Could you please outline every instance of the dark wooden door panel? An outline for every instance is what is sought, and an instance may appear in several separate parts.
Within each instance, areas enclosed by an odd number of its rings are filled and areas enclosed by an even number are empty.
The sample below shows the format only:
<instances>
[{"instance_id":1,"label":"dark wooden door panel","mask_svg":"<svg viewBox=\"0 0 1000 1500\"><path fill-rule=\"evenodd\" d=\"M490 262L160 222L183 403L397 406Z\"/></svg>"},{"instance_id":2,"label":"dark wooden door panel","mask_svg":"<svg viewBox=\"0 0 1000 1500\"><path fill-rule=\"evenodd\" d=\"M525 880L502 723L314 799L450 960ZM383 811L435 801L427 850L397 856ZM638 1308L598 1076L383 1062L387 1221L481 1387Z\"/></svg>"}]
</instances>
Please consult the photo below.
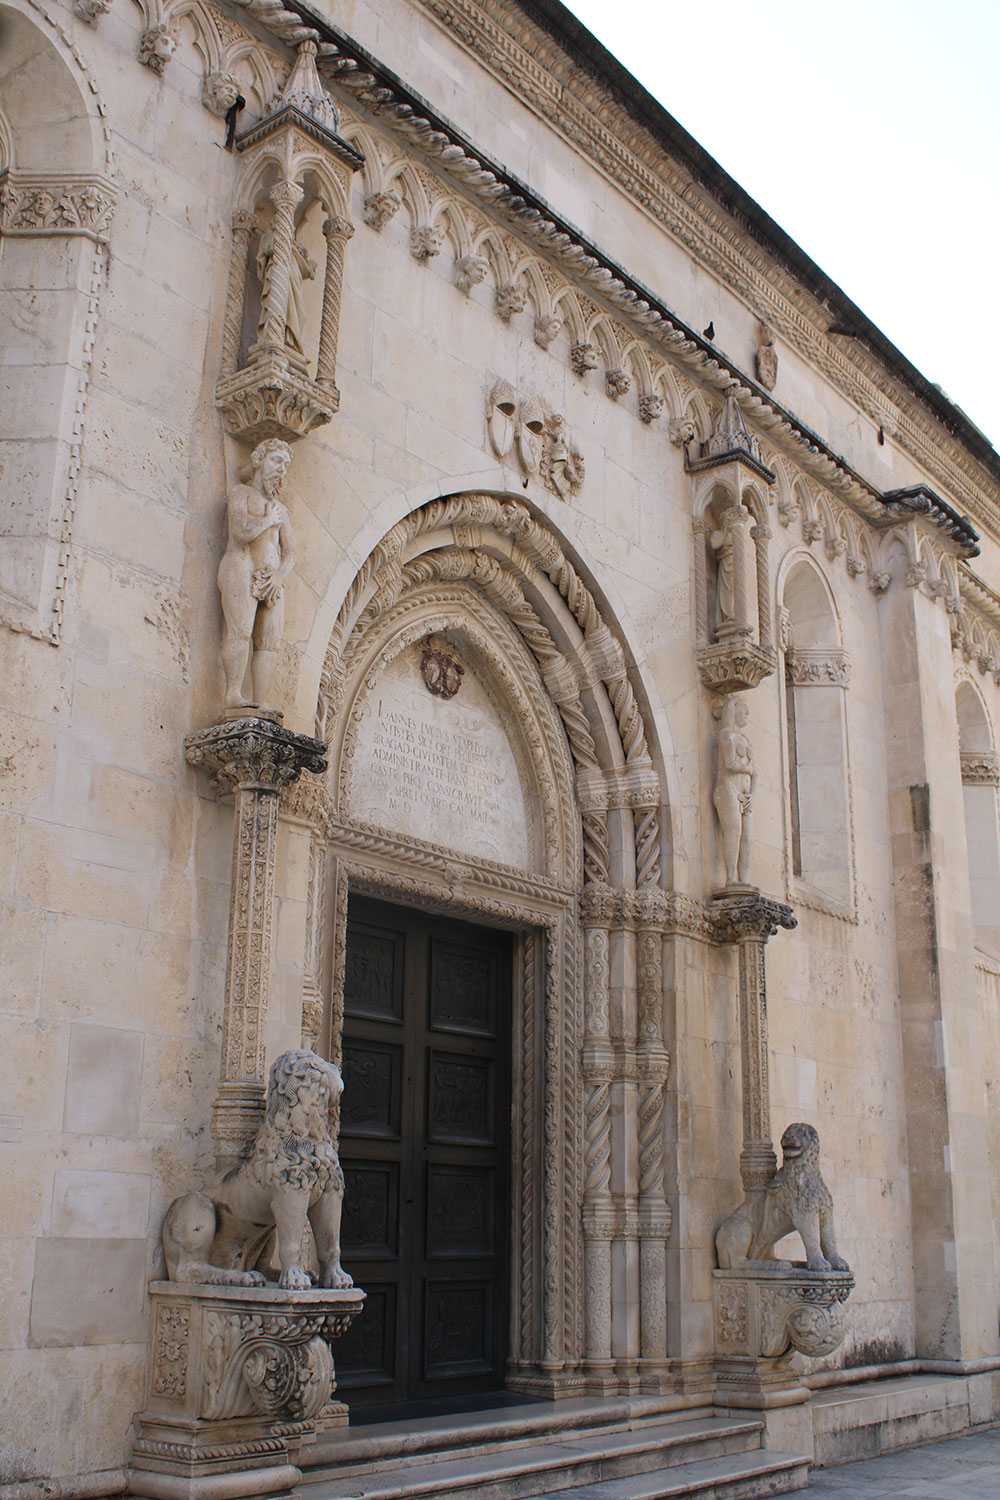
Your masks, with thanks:
<instances>
[{"instance_id":1,"label":"dark wooden door panel","mask_svg":"<svg viewBox=\"0 0 1000 1500\"><path fill-rule=\"evenodd\" d=\"M346 1180L342 1241L345 1264L368 1295L366 1309L335 1349L339 1389L351 1405L399 1402L431 1396L465 1395L502 1386L507 1347L510 1069L510 936L360 898L351 898L348 919L340 1154Z\"/></svg>"}]
</instances>

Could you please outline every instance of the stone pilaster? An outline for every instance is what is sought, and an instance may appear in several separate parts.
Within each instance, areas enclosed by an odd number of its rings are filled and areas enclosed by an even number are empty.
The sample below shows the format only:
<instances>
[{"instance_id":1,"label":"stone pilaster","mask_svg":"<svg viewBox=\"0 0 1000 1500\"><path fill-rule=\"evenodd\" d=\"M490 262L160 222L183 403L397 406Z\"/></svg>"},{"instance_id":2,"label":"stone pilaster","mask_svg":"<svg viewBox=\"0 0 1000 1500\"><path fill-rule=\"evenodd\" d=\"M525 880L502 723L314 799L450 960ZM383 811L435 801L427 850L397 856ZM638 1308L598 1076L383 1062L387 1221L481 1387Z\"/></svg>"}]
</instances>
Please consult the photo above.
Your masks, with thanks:
<instances>
[{"instance_id":1,"label":"stone pilaster","mask_svg":"<svg viewBox=\"0 0 1000 1500\"><path fill-rule=\"evenodd\" d=\"M777 1159L770 1133L769 1069L765 953L766 940L781 928L790 929L798 925L790 907L762 896L757 889L726 888L713 899L712 910L718 940L737 945L739 969L739 996L743 1129L743 1147L740 1159L741 1177L746 1194L764 1189L777 1169Z\"/></svg>"},{"instance_id":2,"label":"stone pilaster","mask_svg":"<svg viewBox=\"0 0 1000 1500\"><path fill-rule=\"evenodd\" d=\"M287 730L272 718L244 716L189 735L185 742L187 762L208 769L221 789L235 797L233 862L219 1090L213 1109L212 1129L219 1166L224 1169L242 1159L252 1144L265 1106L264 1036L269 993L272 920L279 797L282 789L296 781L304 770L319 774L327 768L325 743Z\"/></svg>"}]
</instances>

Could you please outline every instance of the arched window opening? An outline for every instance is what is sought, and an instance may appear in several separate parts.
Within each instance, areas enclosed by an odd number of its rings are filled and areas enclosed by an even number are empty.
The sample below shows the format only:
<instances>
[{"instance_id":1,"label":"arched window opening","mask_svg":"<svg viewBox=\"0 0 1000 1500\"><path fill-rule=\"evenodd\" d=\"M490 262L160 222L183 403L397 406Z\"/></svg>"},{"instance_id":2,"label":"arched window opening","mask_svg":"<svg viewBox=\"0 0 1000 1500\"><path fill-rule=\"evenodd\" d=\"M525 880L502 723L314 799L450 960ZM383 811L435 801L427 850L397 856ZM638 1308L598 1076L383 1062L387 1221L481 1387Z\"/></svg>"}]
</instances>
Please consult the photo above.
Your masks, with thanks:
<instances>
[{"instance_id":1,"label":"arched window opening","mask_svg":"<svg viewBox=\"0 0 1000 1500\"><path fill-rule=\"evenodd\" d=\"M1000 761L995 750L989 724L980 698L971 683L961 682L956 693L956 714L958 720L967 852L976 947L994 957L1000 959L1000 819L998 815L998 784L1000 780Z\"/></svg>"},{"instance_id":2,"label":"arched window opening","mask_svg":"<svg viewBox=\"0 0 1000 1500\"><path fill-rule=\"evenodd\" d=\"M846 729L845 690L850 674L849 660L840 644L836 620L825 584L811 562L794 564L784 586L785 718L791 872L796 883L843 907L850 907L853 897L849 783Z\"/></svg>"}]
</instances>

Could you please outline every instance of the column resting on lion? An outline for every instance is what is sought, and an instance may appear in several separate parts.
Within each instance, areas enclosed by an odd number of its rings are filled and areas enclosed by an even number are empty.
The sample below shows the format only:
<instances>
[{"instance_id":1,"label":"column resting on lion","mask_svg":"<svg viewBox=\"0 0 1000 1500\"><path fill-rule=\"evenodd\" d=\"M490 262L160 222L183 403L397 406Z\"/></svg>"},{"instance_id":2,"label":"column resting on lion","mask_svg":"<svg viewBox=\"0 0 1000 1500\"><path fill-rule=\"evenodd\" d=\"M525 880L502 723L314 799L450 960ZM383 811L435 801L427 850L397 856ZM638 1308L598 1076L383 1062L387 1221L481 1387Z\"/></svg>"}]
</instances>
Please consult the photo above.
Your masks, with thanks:
<instances>
[{"instance_id":1,"label":"column resting on lion","mask_svg":"<svg viewBox=\"0 0 1000 1500\"><path fill-rule=\"evenodd\" d=\"M813 1126L802 1122L789 1125L781 1138L783 1164L764 1190L752 1194L720 1227L715 1237L720 1270L734 1270L750 1262L769 1262L776 1267L785 1264L774 1259L774 1247L785 1235L798 1231L806 1251L806 1268L811 1271L849 1271L849 1266L838 1254L835 1238L832 1197L819 1172L819 1135Z\"/></svg>"},{"instance_id":2,"label":"column resting on lion","mask_svg":"<svg viewBox=\"0 0 1000 1500\"><path fill-rule=\"evenodd\" d=\"M302 1264L305 1230L311 1225L319 1266L319 1285L325 1288L349 1288L354 1282L340 1265L340 1233L344 1180L331 1132L331 1120L336 1121L343 1084L339 1069L315 1053L297 1049L284 1052L270 1069L266 1113L248 1159L225 1175L215 1186L176 1198L166 1213L162 1238L170 1281L251 1286L266 1285L266 1277L252 1267L275 1231L281 1289L307 1290L314 1280Z\"/></svg>"}]
</instances>

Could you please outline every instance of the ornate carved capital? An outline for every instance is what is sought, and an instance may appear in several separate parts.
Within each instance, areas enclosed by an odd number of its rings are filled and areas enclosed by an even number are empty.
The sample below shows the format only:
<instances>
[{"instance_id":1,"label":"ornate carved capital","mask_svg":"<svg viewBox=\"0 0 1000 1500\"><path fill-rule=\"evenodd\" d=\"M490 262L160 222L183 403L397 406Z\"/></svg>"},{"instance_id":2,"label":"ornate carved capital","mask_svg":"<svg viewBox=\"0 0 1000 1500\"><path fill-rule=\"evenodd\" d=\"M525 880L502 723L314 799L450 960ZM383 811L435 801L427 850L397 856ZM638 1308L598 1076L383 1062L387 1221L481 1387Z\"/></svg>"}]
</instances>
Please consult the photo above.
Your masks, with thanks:
<instances>
[{"instance_id":1,"label":"ornate carved capital","mask_svg":"<svg viewBox=\"0 0 1000 1500\"><path fill-rule=\"evenodd\" d=\"M268 437L279 437L288 442L294 441L329 421L339 408L339 393L334 385L320 384L291 370L287 358L273 352L231 375L220 378L216 388L216 406L220 410L226 431L251 447Z\"/></svg>"},{"instance_id":2,"label":"ornate carved capital","mask_svg":"<svg viewBox=\"0 0 1000 1500\"><path fill-rule=\"evenodd\" d=\"M717 943L731 943L750 940L764 942L781 928L792 930L798 925L792 908L773 899L762 896L758 890L752 888L744 892L722 892L712 900L710 911Z\"/></svg>"},{"instance_id":3,"label":"ornate carved capital","mask_svg":"<svg viewBox=\"0 0 1000 1500\"><path fill-rule=\"evenodd\" d=\"M326 746L322 740L294 733L272 720L249 715L187 735L185 742L186 760L193 766L206 766L211 772L214 780L226 793L247 788L277 794L285 787L294 783L305 770L319 775L327 769Z\"/></svg>"},{"instance_id":4,"label":"ornate carved capital","mask_svg":"<svg viewBox=\"0 0 1000 1500\"><path fill-rule=\"evenodd\" d=\"M355 228L351 221L342 216L334 214L325 219L322 226L323 234L328 238L338 238L346 241L352 238L355 232Z\"/></svg>"},{"instance_id":5,"label":"ornate carved capital","mask_svg":"<svg viewBox=\"0 0 1000 1500\"><path fill-rule=\"evenodd\" d=\"M966 785L1000 785L1000 758L995 752L975 751L962 751L960 757L962 782Z\"/></svg>"},{"instance_id":6,"label":"ornate carved capital","mask_svg":"<svg viewBox=\"0 0 1000 1500\"><path fill-rule=\"evenodd\" d=\"M775 670L778 658L773 648L760 646L744 638L736 638L700 647L697 653L699 671L705 686L711 690L725 694L755 687Z\"/></svg>"},{"instance_id":7,"label":"ornate carved capital","mask_svg":"<svg viewBox=\"0 0 1000 1500\"><path fill-rule=\"evenodd\" d=\"M585 885L581 898L581 919L585 927L599 926L610 927L613 923L619 902L620 893L610 886L596 881Z\"/></svg>"}]
</instances>

